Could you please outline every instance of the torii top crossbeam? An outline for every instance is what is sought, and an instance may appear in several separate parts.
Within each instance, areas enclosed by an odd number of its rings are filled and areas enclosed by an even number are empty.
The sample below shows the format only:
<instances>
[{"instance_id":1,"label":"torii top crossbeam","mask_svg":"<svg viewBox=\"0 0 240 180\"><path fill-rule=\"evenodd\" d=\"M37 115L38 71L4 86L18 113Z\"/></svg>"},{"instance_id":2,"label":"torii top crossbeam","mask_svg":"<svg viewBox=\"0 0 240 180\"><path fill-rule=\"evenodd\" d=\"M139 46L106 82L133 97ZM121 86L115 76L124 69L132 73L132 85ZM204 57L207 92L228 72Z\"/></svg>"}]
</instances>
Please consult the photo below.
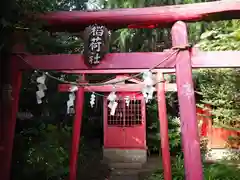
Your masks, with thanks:
<instances>
[{"instance_id":1,"label":"torii top crossbeam","mask_svg":"<svg viewBox=\"0 0 240 180\"><path fill-rule=\"evenodd\" d=\"M86 27L90 25L95 23L105 25L108 29L131 28L143 28L166 27L171 27L175 21L180 21L192 22L201 21L214 21L221 20L240 19L240 0L236 0L234 1L219 1L203 3L199 3L179 5L166 6L158 7L138 8L134 9L124 9L104 10L93 12L75 11L53 12L42 14L37 16L37 19L41 20L45 23L48 30L53 31L61 31L78 32L82 30Z\"/></svg>"},{"instance_id":2,"label":"torii top crossbeam","mask_svg":"<svg viewBox=\"0 0 240 180\"><path fill-rule=\"evenodd\" d=\"M43 21L46 25L47 30L52 31L60 31L79 32L88 26L94 23L102 24L106 26L110 29L115 29L127 27L133 27L137 28L146 27L163 27L170 26L177 21L221 20L226 19L240 18L240 0L234 1L219 1L211 2L168 6L130 9L124 9L104 10L93 12L73 11L57 12L53 12L37 15L37 19ZM79 55L68 55L64 54L54 55L26 55L25 60L29 63L23 62L19 58L18 65L19 69L23 70L35 68L45 70L71 71L73 73L126 73L124 72L133 73L142 71L159 63L159 59L163 59L168 54L165 52L160 52L154 53L150 52L148 53L121 53L107 54L102 63L95 67L90 68L84 64L83 56ZM240 63L239 58L240 52L236 51L206 52L197 51L191 53L192 68L206 68L229 67L239 67ZM174 62L175 56L174 56L155 68L157 69L170 68L170 69L174 68L175 64Z\"/></svg>"}]
</instances>

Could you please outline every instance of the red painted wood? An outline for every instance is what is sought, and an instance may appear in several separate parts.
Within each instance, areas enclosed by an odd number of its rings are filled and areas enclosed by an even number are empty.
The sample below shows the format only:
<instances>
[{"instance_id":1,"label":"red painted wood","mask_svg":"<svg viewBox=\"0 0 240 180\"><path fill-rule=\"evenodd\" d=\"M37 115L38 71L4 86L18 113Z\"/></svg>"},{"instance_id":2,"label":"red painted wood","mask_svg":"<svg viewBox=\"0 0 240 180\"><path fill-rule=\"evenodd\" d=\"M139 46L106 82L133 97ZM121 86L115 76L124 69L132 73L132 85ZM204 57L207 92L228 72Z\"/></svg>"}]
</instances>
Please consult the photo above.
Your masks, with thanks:
<instances>
[{"instance_id":1,"label":"red painted wood","mask_svg":"<svg viewBox=\"0 0 240 180\"><path fill-rule=\"evenodd\" d=\"M79 32L89 25L96 23L106 25L110 29L127 28L125 27L134 28L144 28L165 27L169 27L178 20L196 22L194 21L206 20L204 21L213 20L221 20L228 19L240 18L240 2L233 1L229 2L223 1L218 2L199 3L193 4L177 5L167 6L153 7L133 9L124 9L104 10L96 12L70 11L60 12L53 12L42 14L37 16L37 18L47 24L48 30L55 31L62 31Z\"/></svg>"},{"instance_id":2,"label":"red painted wood","mask_svg":"<svg viewBox=\"0 0 240 180\"><path fill-rule=\"evenodd\" d=\"M224 149L225 148L229 148L229 147L233 149L240 149L240 143L234 142L236 143L231 144L229 140L230 137L239 137L240 135L240 131L235 131L227 129L221 128L214 128L213 126L212 130L212 134L210 135L211 139L211 146L209 148L213 149L216 148Z\"/></svg>"},{"instance_id":3,"label":"red painted wood","mask_svg":"<svg viewBox=\"0 0 240 180\"><path fill-rule=\"evenodd\" d=\"M118 92L141 92L142 90L144 85L142 84L116 84L115 86L115 90ZM84 91L87 92L111 92L113 90L114 86L112 85L104 85L102 86L94 86L84 87ZM59 84L58 87L59 91L62 92L69 92L72 85L66 84ZM176 84L172 83L165 85L165 91L177 91L177 89Z\"/></svg>"},{"instance_id":4,"label":"red painted wood","mask_svg":"<svg viewBox=\"0 0 240 180\"><path fill-rule=\"evenodd\" d=\"M165 82L162 82L157 85L157 89L158 107L158 114L160 125L160 137L161 141L162 159L162 164L164 171L164 180L172 180L171 169L171 163L169 147L168 129L168 125L167 112L166 106L165 87ZM157 76L158 81L164 81L164 77L162 73L158 73Z\"/></svg>"},{"instance_id":5,"label":"red painted wood","mask_svg":"<svg viewBox=\"0 0 240 180\"><path fill-rule=\"evenodd\" d=\"M210 149L211 149L213 128L212 127L212 120L211 115L212 117L211 110L211 106L207 104L205 104L203 109L198 107L197 110L197 115L198 121L201 120L203 121L203 123L201 127L199 127L201 130L200 136L203 137L207 137L208 141L207 148Z\"/></svg>"},{"instance_id":6,"label":"red painted wood","mask_svg":"<svg viewBox=\"0 0 240 180\"><path fill-rule=\"evenodd\" d=\"M200 120L200 119L204 121L203 127L199 127L202 129L201 137L207 137L208 139L208 149L213 149L218 148L222 149L227 148L239 149L240 147L239 141L231 144L229 140L229 137L239 137L240 135L240 131L232 130L216 127L212 127L211 109L210 105L208 105L206 104L204 108L205 109L199 108L197 110L198 114L199 112L198 120Z\"/></svg>"},{"instance_id":7,"label":"red painted wood","mask_svg":"<svg viewBox=\"0 0 240 180\"><path fill-rule=\"evenodd\" d=\"M2 180L8 180L10 179L11 169L12 153L14 140L15 132L16 121L16 117L18 110L18 106L19 94L21 86L21 72L17 69L16 60L15 62L12 58L11 61L11 73L12 99L9 105L5 105L8 107L4 107L6 114L4 113L7 116L4 116L5 125L4 134L3 146L4 150L2 155L3 155L1 160L0 163L4 167L2 167L0 172L0 176Z\"/></svg>"},{"instance_id":8,"label":"red painted wood","mask_svg":"<svg viewBox=\"0 0 240 180\"><path fill-rule=\"evenodd\" d=\"M108 113L107 108L103 108L103 119L104 131L103 135L104 133L104 144L103 145L105 149L108 144L108 138L107 133L106 133L108 128L108 124L106 120L107 120L108 117L107 116ZM107 98L104 97L103 102L103 107L107 107L108 106L107 102Z\"/></svg>"},{"instance_id":9,"label":"red painted wood","mask_svg":"<svg viewBox=\"0 0 240 180\"><path fill-rule=\"evenodd\" d=\"M207 133L208 137L208 149L212 148L211 147L212 138L211 134L212 136L213 125L212 118L211 105L205 104L205 115L209 117L208 122L208 127L207 125L208 130L207 131L208 135Z\"/></svg>"},{"instance_id":10,"label":"red painted wood","mask_svg":"<svg viewBox=\"0 0 240 180\"><path fill-rule=\"evenodd\" d=\"M125 73L131 74L138 73L143 71L143 69L119 69L115 70L117 69L112 69L105 71L93 69L94 70L78 70L66 71L62 71L63 73L76 74L86 73L87 74L101 74L99 73L104 74L104 73L107 74L127 74ZM155 69L151 71L153 72L157 72L161 71L161 72L170 74L171 73L175 73L175 69Z\"/></svg>"},{"instance_id":11,"label":"red painted wood","mask_svg":"<svg viewBox=\"0 0 240 180\"><path fill-rule=\"evenodd\" d=\"M199 137L198 133L198 129L196 113L196 109L192 77L191 63L190 58L190 54L188 50L182 50L178 55L176 59L176 78L178 90L178 96L181 122L182 142L184 154L185 178L187 180L203 180L203 174L201 158ZM186 24L180 21L178 21L173 25L172 30L172 42L173 46L177 46L181 45L188 44L187 29Z\"/></svg>"},{"instance_id":12,"label":"red painted wood","mask_svg":"<svg viewBox=\"0 0 240 180\"><path fill-rule=\"evenodd\" d=\"M133 72L135 71L139 72L153 67L159 64L159 60L162 60L168 56L169 52L155 52L153 53L117 53L107 54L106 57L101 64L95 67L90 68L84 64L83 56L74 54L45 55L29 55L25 56L25 61L19 58L17 60L19 69L24 70L38 69L47 70L82 70L76 72L81 73L86 73L90 71L94 73L115 73L119 70L123 70L125 72ZM240 67L240 60L239 62L240 52L238 51L222 51L204 52L198 51L193 53L191 59L193 68L207 68ZM156 69L170 68L170 69L174 68L176 55L172 55L174 56L160 65ZM26 61L28 64L27 66ZM118 72L121 73L121 71Z\"/></svg>"},{"instance_id":13,"label":"red painted wood","mask_svg":"<svg viewBox=\"0 0 240 180\"><path fill-rule=\"evenodd\" d=\"M240 51L207 51L205 52L201 51L197 50L199 51L193 51L191 59L192 61L192 67L195 68L222 68L227 67L231 68L240 67L240 61L236 59L238 58L240 54Z\"/></svg>"},{"instance_id":14,"label":"red painted wood","mask_svg":"<svg viewBox=\"0 0 240 180\"><path fill-rule=\"evenodd\" d=\"M142 122L141 126L125 127L125 145L124 143L125 149L130 149L132 149L130 148L137 149L147 149L146 136L146 104L144 99L142 95L140 95L135 99L140 99L141 101L141 108L142 118ZM130 94L132 93L127 94L131 97L133 97L134 96Z\"/></svg>"},{"instance_id":15,"label":"red painted wood","mask_svg":"<svg viewBox=\"0 0 240 180\"><path fill-rule=\"evenodd\" d=\"M105 149L110 148L117 148L122 149L126 148L125 143L126 134L125 131L124 127L116 126L109 126L107 121L108 117L107 118L108 110L107 98L105 96L103 105L104 113L104 147Z\"/></svg>"},{"instance_id":16,"label":"red painted wood","mask_svg":"<svg viewBox=\"0 0 240 180\"><path fill-rule=\"evenodd\" d=\"M19 68L25 70L30 69L34 69L59 70L102 70L102 71L118 69L147 69L155 66L159 64L159 60L166 58L170 53L165 53L159 52L161 53L117 53L107 54L104 60L98 66L89 68L84 62L84 58L82 55L72 54L45 55L31 55L25 56L25 61L19 58ZM174 67L174 61L175 57L173 56L169 62L162 63L162 67ZM26 62L28 63L26 66Z\"/></svg>"},{"instance_id":17,"label":"red painted wood","mask_svg":"<svg viewBox=\"0 0 240 180\"><path fill-rule=\"evenodd\" d=\"M205 111L201 108L198 107L197 110L197 115L198 123L202 123L200 124L199 125L199 131L201 132L199 132L201 137L207 137L208 133L208 126L209 118L207 117L205 117Z\"/></svg>"},{"instance_id":18,"label":"red painted wood","mask_svg":"<svg viewBox=\"0 0 240 180\"><path fill-rule=\"evenodd\" d=\"M80 137L82 120L83 113L84 95L84 90L83 88L79 88L77 92L76 99L76 112L73 125L72 145L70 160L70 171L69 180L76 180L77 178L77 164L79 148L80 141Z\"/></svg>"},{"instance_id":19,"label":"red painted wood","mask_svg":"<svg viewBox=\"0 0 240 180\"><path fill-rule=\"evenodd\" d=\"M212 126L212 115L211 108L212 110L211 105L207 104L205 104L205 105L204 109L205 107L204 111L206 118L207 120L208 118L208 122L207 126L208 128L207 135L211 134L211 131L209 131L209 127L211 130Z\"/></svg>"},{"instance_id":20,"label":"red painted wood","mask_svg":"<svg viewBox=\"0 0 240 180\"><path fill-rule=\"evenodd\" d=\"M124 93L120 92L116 95L123 97L127 96L134 97L134 94L136 99L136 100L140 100L142 101L141 105L142 117L142 121L143 123L141 125L129 127L130 126L120 126L108 125L107 118L107 112L108 108L107 103L107 99L105 96L103 105L104 113L104 147L105 149L109 148L128 149L146 149L146 114L145 116L146 110L146 106L144 101L143 100L143 96L140 94L136 95L136 93L128 92L129 93L125 92ZM117 106L122 106L123 110L123 116L125 115L124 114L127 110L125 106L125 102L124 104L120 104Z\"/></svg>"}]
</instances>

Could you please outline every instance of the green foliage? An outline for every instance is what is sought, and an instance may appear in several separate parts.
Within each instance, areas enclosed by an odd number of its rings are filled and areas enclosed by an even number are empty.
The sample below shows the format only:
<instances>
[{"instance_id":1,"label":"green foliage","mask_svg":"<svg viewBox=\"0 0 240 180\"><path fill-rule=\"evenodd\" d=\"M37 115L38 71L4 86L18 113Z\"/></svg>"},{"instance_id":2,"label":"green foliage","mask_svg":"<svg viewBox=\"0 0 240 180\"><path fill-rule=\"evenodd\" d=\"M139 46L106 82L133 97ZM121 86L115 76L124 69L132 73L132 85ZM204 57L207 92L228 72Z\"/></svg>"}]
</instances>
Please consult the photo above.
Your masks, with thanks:
<instances>
[{"instance_id":1,"label":"green foliage","mask_svg":"<svg viewBox=\"0 0 240 180\"><path fill-rule=\"evenodd\" d=\"M159 151L160 143L159 144L160 136L159 124L158 115L157 104L155 101L150 104L152 105L147 106L147 119L146 124L147 122L147 143L148 149L152 152L157 152Z\"/></svg>"},{"instance_id":2,"label":"green foliage","mask_svg":"<svg viewBox=\"0 0 240 180\"><path fill-rule=\"evenodd\" d=\"M208 51L232 50L240 50L240 27L239 29L240 21L238 20L233 20L231 21L226 21L218 22L210 24L206 31L202 34L200 38L201 40L198 44L203 50Z\"/></svg>"},{"instance_id":3,"label":"green foliage","mask_svg":"<svg viewBox=\"0 0 240 180\"><path fill-rule=\"evenodd\" d=\"M235 180L239 179L240 175L240 171L237 167L233 166L229 166L221 164L204 164L203 171L204 169L204 179L211 180ZM183 160L181 156L178 156L174 161L172 164L172 174L173 180L183 180L185 179L184 174L184 165ZM164 170L160 169L158 170L150 176L148 180L162 180L164 179L163 175L163 171Z\"/></svg>"},{"instance_id":4,"label":"green foliage","mask_svg":"<svg viewBox=\"0 0 240 180\"><path fill-rule=\"evenodd\" d=\"M175 154L173 155L180 154L181 154L181 141L180 124L180 118L178 117L173 117L169 116L169 125L168 123L169 131L168 129L169 133L169 139L170 151Z\"/></svg>"},{"instance_id":5,"label":"green foliage","mask_svg":"<svg viewBox=\"0 0 240 180\"><path fill-rule=\"evenodd\" d=\"M240 84L240 77L239 73L235 70L229 69L215 69L215 71L211 70L200 70L198 76L198 80L199 88L201 92L202 96L202 103L211 104L213 107L212 113L214 118L215 125L235 127L239 127L238 122L239 124L240 113L239 115L240 105L239 101L240 96L239 92Z\"/></svg>"},{"instance_id":6,"label":"green foliage","mask_svg":"<svg viewBox=\"0 0 240 180\"><path fill-rule=\"evenodd\" d=\"M175 155L181 153L181 146L180 125L180 121L178 117L176 117L177 113L177 109L176 98L175 94L171 93L168 93L167 96L168 101L167 102L168 120L169 133L168 139L169 137L169 144L171 153ZM151 152L158 152L160 147L160 142L159 144L160 138L159 121L158 116L158 112L157 101L155 100L148 105L147 112L147 138L148 148L149 148Z\"/></svg>"},{"instance_id":7,"label":"green foliage","mask_svg":"<svg viewBox=\"0 0 240 180\"><path fill-rule=\"evenodd\" d=\"M14 151L14 161L18 163L13 165L14 173L14 177L18 179L32 179L32 177L36 177L36 179L59 179L64 176L68 174L69 156L69 144L71 137L71 127L66 127L65 129L59 130L56 126L49 124L47 125L40 122L34 125L30 122L31 126L23 128L16 136L15 142L17 147Z\"/></svg>"},{"instance_id":8,"label":"green foliage","mask_svg":"<svg viewBox=\"0 0 240 180\"><path fill-rule=\"evenodd\" d=\"M202 103L212 104L213 108L212 112L214 116L214 124L223 127L228 127L240 128L240 112L239 114L240 106L240 75L238 69L205 69L197 71L197 81L199 90L202 96ZM239 27L240 21L232 20L234 21L227 21L214 23L210 25L208 30L201 35L201 40L198 45L204 50L207 51L211 50L213 51L236 50L240 50L240 31Z\"/></svg>"},{"instance_id":9,"label":"green foliage","mask_svg":"<svg viewBox=\"0 0 240 180\"><path fill-rule=\"evenodd\" d=\"M142 51L146 52L151 51L160 51L167 47L169 47L169 29L121 29L112 33L112 44L116 45L119 51L126 52L133 52ZM117 8L136 8L154 6L159 6L169 4L175 4L175 0L161 0L163 1L155 0L130 0L126 1L122 0L120 1L112 0L108 0L105 4L105 8L108 9L108 8L112 9Z\"/></svg>"}]
</instances>

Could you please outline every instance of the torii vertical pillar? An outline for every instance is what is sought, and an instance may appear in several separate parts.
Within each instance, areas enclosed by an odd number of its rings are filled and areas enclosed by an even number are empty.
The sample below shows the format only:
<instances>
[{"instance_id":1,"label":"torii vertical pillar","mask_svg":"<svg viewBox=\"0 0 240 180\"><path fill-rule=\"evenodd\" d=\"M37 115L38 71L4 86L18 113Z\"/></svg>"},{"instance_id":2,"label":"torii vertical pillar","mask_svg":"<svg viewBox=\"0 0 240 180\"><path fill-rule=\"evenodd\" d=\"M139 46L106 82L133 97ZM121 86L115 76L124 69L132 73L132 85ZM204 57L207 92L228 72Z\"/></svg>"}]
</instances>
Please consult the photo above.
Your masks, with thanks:
<instances>
[{"instance_id":1,"label":"torii vertical pillar","mask_svg":"<svg viewBox=\"0 0 240 180\"><path fill-rule=\"evenodd\" d=\"M160 133L162 157L162 163L164 171L164 180L172 180L171 169L171 163L169 147L168 128L168 123L166 105L165 90L165 86L164 77L163 73L158 72L157 75L157 82L159 82L157 85L157 93L158 109L158 113L160 128Z\"/></svg>"},{"instance_id":2,"label":"torii vertical pillar","mask_svg":"<svg viewBox=\"0 0 240 180\"><path fill-rule=\"evenodd\" d=\"M9 180L11 177L11 172L12 154L14 143L15 130L16 122L16 118L18 110L19 99L19 95L21 86L22 78L22 74L18 67L17 61L19 57L13 56L8 60L10 61L7 67L3 67L6 69L5 73L5 85L2 96L2 110L1 115L3 115L2 119L4 128L3 131L3 138L2 151L0 155L0 169L1 167L0 174L1 180ZM12 39L14 44L12 48L12 52L24 52L25 48L23 32L14 32Z\"/></svg>"},{"instance_id":3,"label":"torii vertical pillar","mask_svg":"<svg viewBox=\"0 0 240 180\"><path fill-rule=\"evenodd\" d=\"M5 97L8 102L5 103L3 109L3 119L4 123L3 152L1 152L2 159L0 160L1 166L2 164L1 170L2 174L0 175L2 180L9 180L10 178L11 171L12 153L14 142L15 131L16 121L16 116L18 111L19 95L20 90L21 86L21 77L22 79L21 73L18 68L16 62L16 57L12 57L11 59L10 78L11 76L10 81L11 89L9 89L5 90L10 94L6 94L6 97Z\"/></svg>"},{"instance_id":4,"label":"torii vertical pillar","mask_svg":"<svg viewBox=\"0 0 240 180\"><path fill-rule=\"evenodd\" d=\"M201 157L200 148L200 143L198 131L197 121L195 100L193 83L192 78L191 56L188 48L180 50L177 56L176 61L176 78L177 84L179 105L180 111L181 127L182 139L182 143L184 154L185 178L187 180L203 180L203 174ZM179 21L173 25L171 33L172 35L172 47L184 46L188 45L188 40L186 23Z\"/></svg>"},{"instance_id":5,"label":"torii vertical pillar","mask_svg":"<svg viewBox=\"0 0 240 180\"><path fill-rule=\"evenodd\" d=\"M77 178L77 165L79 148L80 140L81 128L83 111L84 95L84 89L83 87L79 87L78 92L77 90L76 101L75 116L73 124L72 143L70 159L70 169L69 180L76 180Z\"/></svg>"}]
</instances>

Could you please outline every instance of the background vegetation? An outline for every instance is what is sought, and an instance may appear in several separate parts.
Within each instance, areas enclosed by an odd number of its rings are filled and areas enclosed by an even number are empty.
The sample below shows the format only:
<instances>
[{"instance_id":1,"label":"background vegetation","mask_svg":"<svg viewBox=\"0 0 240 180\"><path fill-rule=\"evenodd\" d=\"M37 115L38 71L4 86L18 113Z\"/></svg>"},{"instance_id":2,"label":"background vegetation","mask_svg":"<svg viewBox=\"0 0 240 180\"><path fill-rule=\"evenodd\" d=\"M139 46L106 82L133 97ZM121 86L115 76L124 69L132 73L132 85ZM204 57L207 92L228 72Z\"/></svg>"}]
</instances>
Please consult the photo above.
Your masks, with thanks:
<instances>
[{"instance_id":1,"label":"background vegetation","mask_svg":"<svg viewBox=\"0 0 240 180\"><path fill-rule=\"evenodd\" d=\"M236 180L239 178L240 172L239 168L237 168L234 166L230 166L222 164L210 164L204 163L203 168L204 175L204 179L211 180ZM184 180L184 166L183 159L181 156L177 156L176 160L172 163L172 174L173 180ZM162 169L157 170L152 176L150 176L148 180L164 180L163 173Z\"/></svg>"}]
</instances>

